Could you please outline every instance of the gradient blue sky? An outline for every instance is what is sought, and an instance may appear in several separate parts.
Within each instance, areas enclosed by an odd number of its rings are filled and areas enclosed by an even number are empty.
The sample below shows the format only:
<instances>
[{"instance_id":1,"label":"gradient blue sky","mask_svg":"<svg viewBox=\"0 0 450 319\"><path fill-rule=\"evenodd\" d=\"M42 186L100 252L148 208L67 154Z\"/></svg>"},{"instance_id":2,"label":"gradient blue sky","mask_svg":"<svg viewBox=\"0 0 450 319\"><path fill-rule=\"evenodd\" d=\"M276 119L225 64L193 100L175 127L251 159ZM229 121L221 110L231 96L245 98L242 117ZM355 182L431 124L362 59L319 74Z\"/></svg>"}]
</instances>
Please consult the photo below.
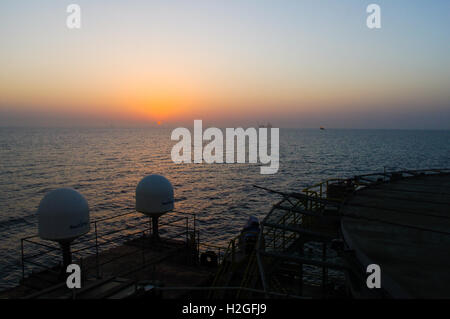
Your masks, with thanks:
<instances>
[{"instance_id":1,"label":"gradient blue sky","mask_svg":"<svg viewBox=\"0 0 450 319\"><path fill-rule=\"evenodd\" d=\"M416 0L376 1L337 0L331 1L266 1L262 0L194 1L46 1L2 0L0 7L0 125L43 125L47 126L116 124L121 125L150 125L159 121L166 125L190 124L195 117L216 125L253 125L257 122L269 121L280 127L411 128L450 129L450 1L420 1ZM366 6L371 3L380 4L382 11L382 30L371 30L366 27ZM71 3L80 4L82 11L82 30L66 29L66 6Z\"/></svg>"}]
</instances>

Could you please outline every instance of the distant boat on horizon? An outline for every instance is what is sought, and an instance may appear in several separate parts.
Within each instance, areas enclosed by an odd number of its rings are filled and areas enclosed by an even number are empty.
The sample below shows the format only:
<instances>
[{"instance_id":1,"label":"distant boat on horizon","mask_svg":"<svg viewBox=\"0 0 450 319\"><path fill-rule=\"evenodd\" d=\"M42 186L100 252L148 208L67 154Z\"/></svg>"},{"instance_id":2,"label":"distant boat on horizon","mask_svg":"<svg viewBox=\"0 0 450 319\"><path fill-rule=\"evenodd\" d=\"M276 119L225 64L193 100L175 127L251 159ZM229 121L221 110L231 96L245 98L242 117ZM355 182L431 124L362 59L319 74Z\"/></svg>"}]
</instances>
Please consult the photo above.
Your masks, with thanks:
<instances>
[{"instance_id":1,"label":"distant boat on horizon","mask_svg":"<svg viewBox=\"0 0 450 319\"><path fill-rule=\"evenodd\" d=\"M258 124L258 127L261 128L270 128L268 129L272 128L272 124L269 122L268 121L266 125L262 124Z\"/></svg>"},{"instance_id":2,"label":"distant boat on horizon","mask_svg":"<svg viewBox=\"0 0 450 319\"><path fill-rule=\"evenodd\" d=\"M325 130L325 128L321 126L320 129L321 130Z\"/></svg>"}]
</instances>

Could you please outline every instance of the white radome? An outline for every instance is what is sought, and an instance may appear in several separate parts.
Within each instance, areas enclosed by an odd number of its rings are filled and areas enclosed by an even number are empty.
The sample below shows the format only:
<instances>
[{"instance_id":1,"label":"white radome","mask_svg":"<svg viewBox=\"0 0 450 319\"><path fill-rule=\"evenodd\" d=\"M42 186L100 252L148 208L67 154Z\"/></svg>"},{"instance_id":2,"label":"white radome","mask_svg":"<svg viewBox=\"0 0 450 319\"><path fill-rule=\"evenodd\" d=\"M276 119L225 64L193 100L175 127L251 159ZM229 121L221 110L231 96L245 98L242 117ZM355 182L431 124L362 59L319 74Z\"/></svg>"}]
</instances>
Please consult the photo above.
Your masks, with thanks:
<instances>
[{"instance_id":1,"label":"white radome","mask_svg":"<svg viewBox=\"0 0 450 319\"><path fill-rule=\"evenodd\" d=\"M38 230L39 236L43 239L58 241L70 241L90 231L90 220L88 204L86 200L80 193L73 189L69 188L60 188L47 193L40 202L37 214L38 216Z\"/></svg>"},{"instance_id":2,"label":"white radome","mask_svg":"<svg viewBox=\"0 0 450 319\"><path fill-rule=\"evenodd\" d=\"M137 211L150 216L156 216L161 215L174 209L174 193L172 185L169 180L160 175L155 174L144 177L138 184L136 190L136 211Z\"/></svg>"}]
</instances>

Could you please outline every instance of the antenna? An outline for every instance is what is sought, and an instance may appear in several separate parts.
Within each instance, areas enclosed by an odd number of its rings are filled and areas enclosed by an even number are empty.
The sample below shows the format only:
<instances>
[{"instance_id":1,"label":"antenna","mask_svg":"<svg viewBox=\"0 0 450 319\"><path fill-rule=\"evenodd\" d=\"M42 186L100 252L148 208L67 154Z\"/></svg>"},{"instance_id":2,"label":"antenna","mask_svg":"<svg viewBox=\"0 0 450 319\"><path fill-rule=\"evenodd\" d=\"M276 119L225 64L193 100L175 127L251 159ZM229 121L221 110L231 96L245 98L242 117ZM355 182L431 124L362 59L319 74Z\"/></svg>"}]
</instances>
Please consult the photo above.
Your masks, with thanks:
<instances>
[{"instance_id":1,"label":"antenna","mask_svg":"<svg viewBox=\"0 0 450 319\"><path fill-rule=\"evenodd\" d=\"M172 185L168 179L160 175L153 174L145 177L138 183L136 190L136 211L140 212L152 218L152 230L153 228L152 236L154 240L159 240L158 219L164 214L174 209L174 194Z\"/></svg>"},{"instance_id":2,"label":"antenna","mask_svg":"<svg viewBox=\"0 0 450 319\"><path fill-rule=\"evenodd\" d=\"M39 205L37 213L38 217L38 233L40 238L47 240L55 241L59 243L61 247L63 256L63 272L72 261L70 247L72 241L76 238L88 233L90 229L90 220L88 203L82 195L74 189L68 188L59 188L48 193L44 196Z\"/></svg>"}]
</instances>

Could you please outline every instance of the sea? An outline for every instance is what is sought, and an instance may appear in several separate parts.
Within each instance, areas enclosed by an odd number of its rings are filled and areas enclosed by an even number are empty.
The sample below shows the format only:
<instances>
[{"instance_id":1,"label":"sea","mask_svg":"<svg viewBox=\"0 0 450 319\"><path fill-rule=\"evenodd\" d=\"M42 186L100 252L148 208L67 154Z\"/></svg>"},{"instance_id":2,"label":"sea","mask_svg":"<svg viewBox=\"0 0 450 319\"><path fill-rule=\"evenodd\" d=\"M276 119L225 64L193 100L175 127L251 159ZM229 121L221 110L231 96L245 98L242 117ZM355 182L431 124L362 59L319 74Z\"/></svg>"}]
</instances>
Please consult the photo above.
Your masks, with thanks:
<instances>
[{"instance_id":1,"label":"sea","mask_svg":"<svg viewBox=\"0 0 450 319\"><path fill-rule=\"evenodd\" d=\"M71 187L80 192L88 201L92 220L116 216L135 210L135 191L138 181L149 174L160 174L168 178L174 187L176 212L196 213L199 223L201 240L211 244L224 245L239 232L250 215L263 218L280 196L268 193L252 185L257 185L281 191L300 191L305 187L329 178L344 177L387 170L405 169L450 168L450 131L420 130L280 129L279 171L272 175L261 175L259 164L175 164L171 158L171 149L176 142L171 140L171 128L109 128L0 128L0 290L16 285L21 278L21 238L37 234L37 223L36 212L40 201L47 192L60 187Z\"/></svg>"}]
</instances>

